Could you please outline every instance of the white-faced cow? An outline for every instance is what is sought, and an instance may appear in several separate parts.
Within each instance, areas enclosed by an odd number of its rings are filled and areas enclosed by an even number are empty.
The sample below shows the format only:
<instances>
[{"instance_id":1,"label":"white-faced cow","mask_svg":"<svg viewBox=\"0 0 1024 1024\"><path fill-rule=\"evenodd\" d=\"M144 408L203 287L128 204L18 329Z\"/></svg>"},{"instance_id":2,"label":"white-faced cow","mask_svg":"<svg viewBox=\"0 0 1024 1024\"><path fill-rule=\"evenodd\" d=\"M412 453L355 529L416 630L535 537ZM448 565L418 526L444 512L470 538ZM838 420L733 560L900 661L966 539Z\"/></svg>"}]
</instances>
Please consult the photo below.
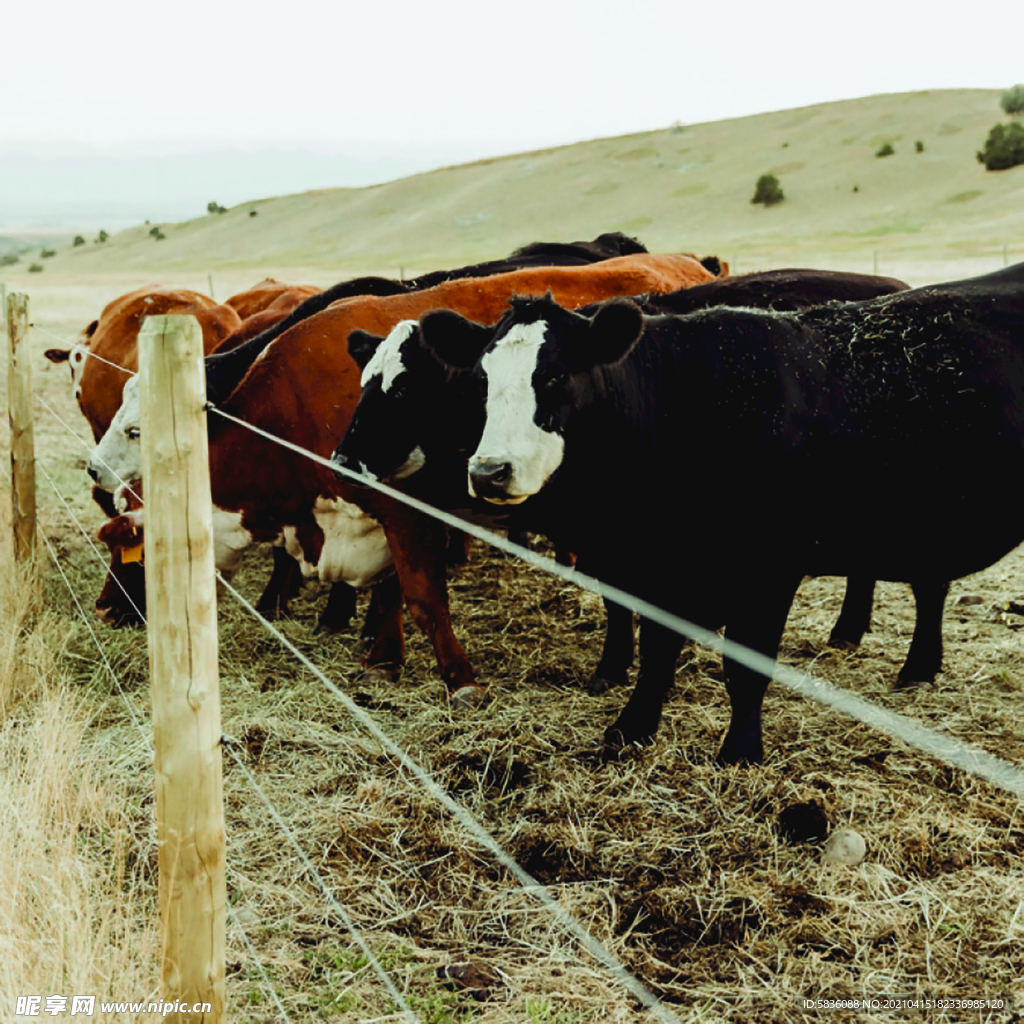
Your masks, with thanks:
<instances>
[{"instance_id":1,"label":"white-faced cow","mask_svg":"<svg viewBox=\"0 0 1024 1024\"><path fill-rule=\"evenodd\" d=\"M725 625L729 638L774 658L795 590L803 576L859 574L944 588L945 582L985 568L1024 539L1018 496L1024 471L1024 263L984 277L901 292L878 299L787 314L725 308L684 315L646 316L631 302L612 299L587 317L546 300L521 301L495 328L485 329L447 314L421 318L423 340L446 363L464 365L466 352L483 352L472 364L478 407L485 428L468 464L470 492L503 508L530 507L531 526L570 545L584 569L667 610L712 629ZM659 625L641 622L639 679L629 701L605 735L609 748L654 737L683 638ZM733 714L718 759L725 764L763 760L761 710L767 680L726 658L725 670ZM685 468L697 461L715 472L717 485L691 492Z\"/></svg>"}]
</instances>

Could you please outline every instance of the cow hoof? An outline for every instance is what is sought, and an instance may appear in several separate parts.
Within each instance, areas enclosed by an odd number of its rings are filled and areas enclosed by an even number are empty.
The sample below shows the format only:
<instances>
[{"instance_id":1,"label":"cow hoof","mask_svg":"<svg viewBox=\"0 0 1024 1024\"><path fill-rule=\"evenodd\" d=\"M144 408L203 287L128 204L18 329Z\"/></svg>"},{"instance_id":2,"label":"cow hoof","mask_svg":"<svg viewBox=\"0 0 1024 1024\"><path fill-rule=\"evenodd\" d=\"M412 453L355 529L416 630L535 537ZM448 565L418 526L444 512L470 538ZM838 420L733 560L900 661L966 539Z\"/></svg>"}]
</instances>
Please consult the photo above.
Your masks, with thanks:
<instances>
[{"instance_id":1,"label":"cow hoof","mask_svg":"<svg viewBox=\"0 0 1024 1024\"><path fill-rule=\"evenodd\" d=\"M744 767L763 764L764 759L763 747L756 745L751 745L746 748L724 744L715 759L716 766L721 767L737 766Z\"/></svg>"},{"instance_id":2,"label":"cow hoof","mask_svg":"<svg viewBox=\"0 0 1024 1024\"><path fill-rule=\"evenodd\" d=\"M897 690L909 690L921 685L933 683L937 673L921 672L914 672L906 673L901 671L897 677L894 688Z\"/></svg>"},{"instance_id":3,"label":"cow hoof","mask_svg":"<svg viewBox=\"0 0 1024 1024\"><path fill-rule=\"evenodd\" d=\"M280 621L289 617L287 610L276 607L268 608L261 608L257 606L256 610L262 618L269 622L275 622Z\"/></svg>"},{"instance_id":4,"label":"cow hoof","mask_svg":"<svg viewBox=\"0 0 1024 1024\"><path fill-rule=\"evenodd\" d=\"M591 695L600 695L615 687L625 686L628 682L627 677L616 678L595 673L588 682L586 688L586 692Z\"/></svg>"},{"instance_id":5,"label":"cow hoof","mask_svg":"<svg viewBox=\"0 0 1024 1024\"><path fill-rule=\"evenodd\" d=\"M347 631L348 622L342 624L326 622L322 621L318 621L313 631L314 635L333 636L341 634ZM367 643L357 645L354 653L358 654L362 654L368 651L371 644Z\"/></svg>"},{"instance_id":6,"label":"cow hoof","mask_svg":"<svg viewBox=\"0 0 1024 1024\"><path fill-rule=\"evenodd\" d=\"M96 608L97 615L100 620L113 628L138 628L146 624L134 610L117 610L109 608Z\"/></svg>"},{"instance_id":7,"label":"cow hoof","mask_svg":"<svg viewBox=\"0 0 1024 1024\"><path fill-rule=\"evenodd\" d=\"M481 706L485 699L487 694L486 688L476 685L465 685L449 694L449 699L452 709L456 711L467 711Z\"/></svg>"},{"instance_id":8,"label":"cow hoof","mask_svg":"<svg viewBox=\"0 0 1024 1024\"><path fill-rule=\"evenodd\" d=\"M628 753L653 745L654 741L653 734L634 735L623 731L618 725L613 724L605 731L600 748L600 755L603 760L618 760Z\"/></svg>"},{"instance_id":9,"label":"cow hoof","mask_svg":"<svg viewBox=\"0 0 1024 1024\"><path fill-rule=\"evenodd\" d=\"M830 637L826 644L833 649L849 652L856 650L859 646L859 641L848 639L834 637Z\"/></svg>"},{"instance_id":10,"label":"cow hoof","mask_svg":"<svg viewBox=\"0 0 1024 1024\"><path fill-rule=\"evenodd\" d=\"M354 680L360 682L381 682L394 683L400 678L402 671L402 664L388 663L379 663L365 666L355 675Z\"/></svg>"}]
</instances>

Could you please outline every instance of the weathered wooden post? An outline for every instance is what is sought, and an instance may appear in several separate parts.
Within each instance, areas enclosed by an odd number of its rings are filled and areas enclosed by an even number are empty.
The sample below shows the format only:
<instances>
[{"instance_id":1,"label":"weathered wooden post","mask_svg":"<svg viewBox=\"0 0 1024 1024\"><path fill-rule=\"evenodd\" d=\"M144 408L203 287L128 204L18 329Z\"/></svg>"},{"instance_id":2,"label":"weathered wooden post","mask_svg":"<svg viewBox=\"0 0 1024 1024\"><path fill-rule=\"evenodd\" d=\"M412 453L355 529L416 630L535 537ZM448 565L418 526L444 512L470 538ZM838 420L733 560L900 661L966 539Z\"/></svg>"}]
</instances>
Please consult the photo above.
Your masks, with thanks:
<instances>
[{"instance_id":1,"label":"weathered wooden post","mask_svg":"<svg viewBox=\"0 0 1024 1024\"><path fill-rule=\"evenodd\" d=\"M144 528L149 647L153 711L161 925L163 998L189 1007L163 1018L178 1024L220 1024L225 1018L225 859L215 581L201 329L192 315L147 317L139 336L140 378L140 419L145 509ZM210 1012L191 1013L194 1003L211 1003Z\"/></svg>"},{"instance_id":2,"label":"weathered wooden post","mask_svg":"<svg viewBox=\"0 0 1024 1024\"><path fill-rule=\"evenodd\" d=\"M12 481L12 514L14 537L14 553L17 561L26 561L34 555L36 532L36 494L31 359L28 341L28 296L22 293L12 293L7 299L7 324L9 341L8 392Z\"/></svg>"}]
</instances>

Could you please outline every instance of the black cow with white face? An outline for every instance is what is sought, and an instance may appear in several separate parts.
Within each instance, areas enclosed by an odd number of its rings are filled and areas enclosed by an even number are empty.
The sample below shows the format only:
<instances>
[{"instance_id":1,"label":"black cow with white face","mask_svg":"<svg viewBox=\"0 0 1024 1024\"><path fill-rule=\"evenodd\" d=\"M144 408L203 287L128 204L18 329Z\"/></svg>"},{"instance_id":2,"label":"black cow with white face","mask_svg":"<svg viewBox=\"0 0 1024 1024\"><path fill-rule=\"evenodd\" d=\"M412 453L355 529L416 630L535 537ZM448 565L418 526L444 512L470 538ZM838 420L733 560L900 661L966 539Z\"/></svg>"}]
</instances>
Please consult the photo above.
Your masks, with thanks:
<instances>
[{"instance_id":1,"label":"black cow with white face","mask_svg":"<svg viewBox=\"0 0 1024 1024\"><path fill-rule=\"evenodd\" d=\"M465 464L478 443L483 426L483 402L478 400L479 385L468 371L445 368L422 343L417 323L409 320L397 326L385 340L358 330L349 335L349 351L362 369L362 395L347 434L333 456L341 465L368 473L394 486L411 488L431 503L466 513L471 511L466 482ZM892 278L806 269L784 269L740 275L647 300L642 306L647 313L692 311L718 305L747 305L790 310L807 308L831 301L869 298L907 289L907 284ZM933 680L942 665L941 617L947 587L919 580L913 584L919 612L913 640L897 681L901 685ZM593 693L626 683L633 656L632 616L617 606L608 604L609 626L603 654L588 686ZM849 580L841 614L828 641L836 647L855 647L870 628L874 581L858 575ZM451 318L452 333L445 326L446 311L429 314L435 332L463 338L457 360L471 366L493 333L490 329L466 330L462 318ZM471 507L480 522L483 502L478 500Z\"/></svg>"},{"instance_id":2,"label":"black cow with white face","mask_svg":"<svg viewBox=\"0 0 1024 1024\"><path fill-rule=\"evenodd\" d=\"M984 277L901 292L878 299L787 314L725 308L685 315L646 316L629 301L611 300L589 316L567 311L549 300L520 301L494 329L431 313L420 321L422 341L449 365L472 366L480 407L465 414L484 417L484 431L468 463L470 492L500 506L529 508L529 526L569 544L589 571L666 609L714 630L725 623L728 637L774 658L796 588L804 575L865 575L937 586L990 565L1024 539L1018 496L1024 473L1024 263ZM641 624L640 673L633 695L605 737L610 746L650 739L656 731L682 639L646 620ZM763 757L761 707L767 681L727 658L725 668L733 715L718 759L724 763L759 762ZM714 476L715 486L688 490L695 466Z\"/></svg>"}]
</instances>

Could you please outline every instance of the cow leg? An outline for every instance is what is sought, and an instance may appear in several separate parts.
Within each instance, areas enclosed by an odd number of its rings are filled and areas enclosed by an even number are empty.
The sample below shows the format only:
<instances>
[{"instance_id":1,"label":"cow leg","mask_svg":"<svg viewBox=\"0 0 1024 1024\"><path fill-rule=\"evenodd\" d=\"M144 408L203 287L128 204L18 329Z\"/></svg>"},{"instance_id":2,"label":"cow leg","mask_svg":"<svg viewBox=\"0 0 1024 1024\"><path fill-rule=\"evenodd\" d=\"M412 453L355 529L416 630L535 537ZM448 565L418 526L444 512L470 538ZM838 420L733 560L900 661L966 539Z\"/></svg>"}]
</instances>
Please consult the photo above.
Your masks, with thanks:
<instances>
[{"instance_id":1,"label":"cow leg","mask_svg":"<svg viewBox=\"0 0 1024 1024\"><path fill-rule=\"evenodd\" d=\"M138 626L145 624L146 595L145 590L145 575L141 562L123 564L121 548L111 549L111 559L107 577L95 605L99 619L115 627Z\"/></svg>"},{"instance_id":2,"label":"cow leg","mask_svg":"<svg viewBox=\"0 0 1024 1024\"><path fill-rule=\"evenodd\" d=\"M362 654L361 663L366 669L394 680L400 675L405 653L404 635L402 621L402 595L397 576L393 575L372 588L370 602L359 641L354 652Z\"/></svg>"},{"instance_id":3,"label":"cow leg","mask_svg":"<svg viewBox=\"0 0 1024 1024\"><path fill-rule=\"evenodd\" d=\"M633 662L634 648L633 625L633 612L614 602L605 599L606 623L604 646L601 658L587 686L587 691L592 694L600 694L615 686L627 685L628 680L628 671Z\"/></svg>"},{"instance_id":4,"label":"cow leg","mask_svg":"<svg viewBox=\"0 0 1024 1024\"><path fill-rule=\"evenodd\" d=\"M301 591L303 580L299 564L283 547L273 546L271 550L273 564L272 575L255 606L256 610L267 620L275 621L288 615L288 602Z\"/></svg>"},{"instance_id":5,"label":"cow leg","mask_svg":"<svg viewBox=\"0 0 1024 1024\"><path fill-rule=\"evenodd\" d=\"M828 641L829 646L847 649L855 648L860 644L864 633L870 632L875 584L876 580L854 575L848 577L845 594L840 614L833 628Z\"/></svg>"},{"instance_id":6,"label":"cow leg","mask_svg":"<svg viewBox=\"0 0 1024 1024\"><path fill-rule=\"evenodd\" d=\"M639 646L640 666L636 685L629 699L614 723L606 730L604 738L604 753L611 754L630 744L646 744L652 742L660 721L663 705L674 679L676 663L684 641L682 635L641 617Z\"/></svg>"},{"instance_id":7,"label":"cow leg","mask_svg":"<svg viewBox=\"0 0 1024 1024\"><path fill-rule=\"evenodd\" d=\"M758 764L763 762L764 754L762 731L762 703L770 679L726 656L723 666L731 707L730 725L716 759L718 765ZM726 631L728 639L774 659L777 655L780 641L800 579L780 577L775 581L766 581L762 587L752 586L743 595L741 608L737 608Z\"/></svg>"},{"instance_id":8,"label":"cow leg","mask_svg":"<svg viewBox=\"0 0 1024 1024\"><path fill-rule=\"evenodd\" d=\"M914 633L906 661L898 675L896 684L897 688L905 688L921 682L932 682L942 667L943 654L942 631L942 618L949 587L948 582L916 581L911 584L916 604L916 617Z\"/></svg>"},{"instance_id":9,"label":"cow leg","mask_svg":"<svg viewBox=\"0 0 1024 1024\"><path fill-rule=\"evenodd\" d=\"M466 564L469 560L472 541L470 535L461 530L452 528L447 531L446 559L448 567L456 567Z\"/></svg>"},{"instance_id":10,"label":"cow leg","mask_svg":"<svg viewBox=\"0 0 1024 1024\"><path fill-rule=\"evenodd\" d=\"M457 705L470 705L478 703L484 692L452 630L448 602L446 562L446 532L444 526L422 515L404 515L384 524L405 602L413 621L427 635L434 650L439 672L446 685L450 699Z\"/></svg>"},{"instance_id":11,"label":"cow leg","mask_svg":"<svg viewBox=\"0 0 1024 1024\"><path fill-rule=\"evenodd\" d=\"M331 587L326 605L320 614L314 632L319 634L332 635L345 631L349 625L356 612L357 592L354 588L342 581L336 581Z\"/></svg>"}]
</instances>

